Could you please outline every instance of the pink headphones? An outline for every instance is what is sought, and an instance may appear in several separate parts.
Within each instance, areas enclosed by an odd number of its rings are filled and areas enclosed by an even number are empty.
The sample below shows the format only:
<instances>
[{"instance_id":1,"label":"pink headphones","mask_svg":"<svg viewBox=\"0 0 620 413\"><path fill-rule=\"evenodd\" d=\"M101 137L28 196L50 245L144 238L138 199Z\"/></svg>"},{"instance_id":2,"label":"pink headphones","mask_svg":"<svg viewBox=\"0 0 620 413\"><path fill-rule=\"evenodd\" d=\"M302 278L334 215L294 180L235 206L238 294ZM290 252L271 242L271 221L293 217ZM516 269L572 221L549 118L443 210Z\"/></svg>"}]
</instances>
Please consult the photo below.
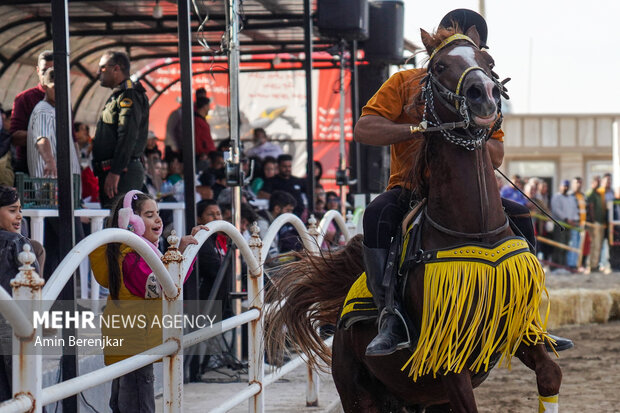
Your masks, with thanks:
<instances>
[{"instance_id":1,"label":"pink headphones","mask_svg":"<svg viewBox=\"0 0 620 413\"><path fill-rule=\"evenodd\" d=\"M118 215L118 227L129 230L140 236L143 236L145 231L145 224L141 217L135 214L132 208L132 201L137 198L136 194L143 192L136 190L128 191L124 197L123 204L123 208L120 209Z\"/></svg>"}]
</instances>

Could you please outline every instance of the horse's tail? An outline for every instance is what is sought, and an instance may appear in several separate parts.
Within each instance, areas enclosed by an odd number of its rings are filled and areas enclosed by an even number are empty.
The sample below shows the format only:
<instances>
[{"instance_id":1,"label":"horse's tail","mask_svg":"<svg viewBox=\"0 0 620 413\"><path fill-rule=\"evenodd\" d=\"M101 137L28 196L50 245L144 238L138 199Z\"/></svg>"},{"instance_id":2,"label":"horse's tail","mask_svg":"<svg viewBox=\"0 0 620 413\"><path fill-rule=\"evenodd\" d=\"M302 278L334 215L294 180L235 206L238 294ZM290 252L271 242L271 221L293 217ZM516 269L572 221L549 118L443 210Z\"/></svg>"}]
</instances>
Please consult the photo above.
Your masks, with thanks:
<instances>
[{"instance_id":1,"label":"horse's tail","mask_svg":"<svg viewBox=\"0 0 620 413\"><path fill-rule=\"evenodd\" d=\"M324 344L318 327L326 325L335 325L348 290L363 270L362 257L362 236L358 235L351 239L345 248L334 252L321 251L320 255L315 255L306 250L297 253L298 260L282 267L272 276L273 286L266 294L265 302L270 303L265 313L265 341L268 359L273 363L282 361L287 343L294 346L308 357L311 366L321 368L331 365L331 350ZM326 365L318 364L319 359Z\"/></svg>"}]
</instances>

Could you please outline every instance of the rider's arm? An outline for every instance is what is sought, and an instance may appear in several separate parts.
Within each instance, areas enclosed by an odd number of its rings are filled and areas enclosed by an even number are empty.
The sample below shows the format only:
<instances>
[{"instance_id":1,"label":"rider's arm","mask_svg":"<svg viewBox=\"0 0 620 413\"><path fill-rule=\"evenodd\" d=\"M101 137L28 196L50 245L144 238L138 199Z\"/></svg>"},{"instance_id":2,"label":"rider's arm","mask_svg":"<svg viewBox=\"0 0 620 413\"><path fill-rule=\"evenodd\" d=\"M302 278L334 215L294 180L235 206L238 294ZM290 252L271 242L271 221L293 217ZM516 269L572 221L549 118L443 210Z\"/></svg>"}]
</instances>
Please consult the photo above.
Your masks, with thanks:
<instances>
[{"instance_id":1,"label":"rider's arm","mask_svg":"<svg viewBox=\"0 0 620 413\"><path fill-rule=\"evenodd\" d=\"M390 145L411 139L417 137L422 137L419 133L412 134L411 129L409 124L399 124L380 116L374 115L367 115L361 117L356 124L354 131L354 140L361 143L369 145L380 146Z\"/></svg>"}]
</instances>

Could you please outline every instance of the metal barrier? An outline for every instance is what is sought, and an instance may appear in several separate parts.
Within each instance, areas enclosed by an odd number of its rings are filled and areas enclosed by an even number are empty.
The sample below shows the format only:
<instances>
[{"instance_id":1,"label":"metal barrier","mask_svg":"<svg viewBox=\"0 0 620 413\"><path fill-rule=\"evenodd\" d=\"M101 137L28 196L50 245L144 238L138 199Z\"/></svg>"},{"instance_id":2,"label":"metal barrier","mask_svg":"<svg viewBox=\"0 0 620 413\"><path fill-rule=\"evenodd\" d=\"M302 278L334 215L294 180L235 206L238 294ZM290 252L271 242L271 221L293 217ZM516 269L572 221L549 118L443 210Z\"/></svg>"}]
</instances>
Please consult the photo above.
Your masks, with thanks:
<instances>
[{"instance_id":1,"label":"metal barrier","mask_svg":"<svg viewBox=\"0 0 620 413\"><path fill-rule=\"evenodd\" d=\"M161 260L145 241L131 232L121 229L105 229L92 234L77 244L63 260L46 284L33 268L35 257L27 244L19 255L20 271L11 282L13 297L0 287L0 312L14 329L13 346L13 399L0 404L0 413L15 412L41 412L43 406L61 400L155 362L163 357L164 375L163 412L181 412L183 405L183 349L248 323L249 363L249 387L213 411L224 412L249 399L249 412L264 412L263 388L307 361L301 356L291 360L274 373L265 376L262 345L263 323L262 315L263 299L263 265L269 246L282 226L289 223L296 228L306 248L317 253L327 227L334 221L348 241L355 228L350 215L348 224L337 211L329 211L317 227L315 218L311 216L307 230L299 218L292 214L283 214L274 221L267 232L264 246L258 234L258 226L253 224L251 240L246 243L242 235L229 222L215 221L208 224L209 231L200 231L195 235L199 245L188 245L184 257L177 249L179 239L174 233L168 239L171 246ZM183 315L182 296L184 276L203 243L216 232L224 232L237 246L247 264L249 310L215 324L213 328L204 328L183 336L182 328L163 328L163 343L147 351L81 376L42 389L42 357L40 348L34 345L35 337L41 333L41 325L35 329L26 315L35 310L47 311L82 261L98 247L113 242L126 244L142 256L153 271L162 288L162 316ZM318 405L318 377L309 368L306 405Z\"/></svg>"}]
</instances>

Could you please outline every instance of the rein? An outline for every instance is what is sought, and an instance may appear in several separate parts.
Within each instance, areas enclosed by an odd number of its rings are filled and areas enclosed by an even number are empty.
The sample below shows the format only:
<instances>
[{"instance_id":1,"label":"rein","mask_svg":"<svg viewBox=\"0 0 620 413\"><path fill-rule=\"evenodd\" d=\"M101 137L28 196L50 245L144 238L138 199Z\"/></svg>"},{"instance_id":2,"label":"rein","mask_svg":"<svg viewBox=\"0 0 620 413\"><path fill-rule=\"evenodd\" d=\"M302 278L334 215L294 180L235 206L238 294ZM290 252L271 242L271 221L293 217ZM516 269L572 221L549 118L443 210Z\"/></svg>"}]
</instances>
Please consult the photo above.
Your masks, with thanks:
<instances>
[{"instance_id":1,"label":"rein","mask_svg":"<svg viewBox=\"0 0 620 413\"><path fill-rule=\"evenodd\" d=\"M424 213L428 223L433 227L439 231L451 236L460 238L477 239L491 237L499 234L505 230L509 227L509 220L507 216L504 224L497 228L493 230L485 232L475 233L470 233L455 231L445 227L441 225L435 221L429 216L427 208L425 206Z\"/></svg>"}]
</instances>

